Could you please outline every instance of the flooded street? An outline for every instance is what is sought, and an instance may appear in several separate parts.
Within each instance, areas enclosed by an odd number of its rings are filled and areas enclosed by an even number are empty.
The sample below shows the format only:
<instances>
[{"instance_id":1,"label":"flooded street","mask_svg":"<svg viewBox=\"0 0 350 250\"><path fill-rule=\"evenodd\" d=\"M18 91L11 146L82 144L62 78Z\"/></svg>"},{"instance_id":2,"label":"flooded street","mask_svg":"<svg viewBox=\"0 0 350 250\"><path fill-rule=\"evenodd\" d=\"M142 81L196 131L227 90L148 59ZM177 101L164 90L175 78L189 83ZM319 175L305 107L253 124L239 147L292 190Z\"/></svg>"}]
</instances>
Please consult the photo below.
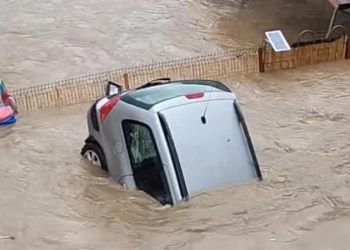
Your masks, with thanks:
<instances>
[{"instance_id":1,"label":"flooded street","mask_svg":"<svg viewBox=\"0 0 350 250\"><path fill-rule=\"evenodd\" d=\"M239 97L253 138L265 180L261 182L229 187L202 194L174 208L163 208L142 193L124 190L102 173L82 162L79 152L86 135L86 105L22 115L15 127L0 131L0 249L12 250L25 249L99 250L126 249L204 250L208 249L279 250L348 250L348 238L350 231L350 150L349 146L350 60L299 69L255 75L241 76L225 81ZM283 0L245 1L245 5L231 1L144 1L93 1L39 0L34 2L13 0L1 3L0 73L10 89L20 88L74 76L155 60L176 58L251 44L261 40L261 33L264 29L290 27L298 29L305 25L316 27L323 24L318 17L323 6L312 9L312 1L297 1L293 4ZM14 240L2 239L1 235L15 236ZM305 6L302 12L298 6Z\"/></svg>"},{"instance_id":2,"label":"flooded street","mask_svg":"<svg viewBox=\"0 0 350 250\"><path fill-rule=\"evenodd\" d=\"M350 196L349 119L350 91L348 87L350 73L342 71L349 68L349 62L339 62L295 70L282 71L278 73L246 76L226 81L240 98L255 144L265 179L262 183L253 183L236 187L229 187L199 195L188 202L171 209L160 209L158 205L141 193L123 190L106 176L88 166L80 158L79 151L86 134L85 113L87 105L43 112L21 117L20 122L10 130L2 131L0 145L2 170L0 184L1 200L0 227L1 233L16 236L16 241L0 240L0 249L191 249L230 249L235 246L239 249L259 250L264 249L306 249L311 250L348 249L348 238L350 227Z\"/></svg>"}]
</instances>

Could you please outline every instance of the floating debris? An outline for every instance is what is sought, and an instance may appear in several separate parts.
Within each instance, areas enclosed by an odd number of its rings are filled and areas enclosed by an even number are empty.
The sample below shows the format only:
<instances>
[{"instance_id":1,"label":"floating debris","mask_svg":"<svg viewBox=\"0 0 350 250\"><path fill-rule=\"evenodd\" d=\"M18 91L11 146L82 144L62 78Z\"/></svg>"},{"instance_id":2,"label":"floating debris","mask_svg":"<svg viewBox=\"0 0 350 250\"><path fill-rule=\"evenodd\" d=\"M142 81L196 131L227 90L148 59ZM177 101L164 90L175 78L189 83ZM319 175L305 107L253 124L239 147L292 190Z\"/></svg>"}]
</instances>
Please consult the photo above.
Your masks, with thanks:
<instances>
[{"instance_id":1,"label":"floating debris","mask_svg":"<svg viewBox=\"0 0 350 250\"><path fill-rule=\"evenodd\" d=\"M15 240L15 237L13 236L0 236L0 240L8 239L12 240Z\"/></svg>"}]
</instances>

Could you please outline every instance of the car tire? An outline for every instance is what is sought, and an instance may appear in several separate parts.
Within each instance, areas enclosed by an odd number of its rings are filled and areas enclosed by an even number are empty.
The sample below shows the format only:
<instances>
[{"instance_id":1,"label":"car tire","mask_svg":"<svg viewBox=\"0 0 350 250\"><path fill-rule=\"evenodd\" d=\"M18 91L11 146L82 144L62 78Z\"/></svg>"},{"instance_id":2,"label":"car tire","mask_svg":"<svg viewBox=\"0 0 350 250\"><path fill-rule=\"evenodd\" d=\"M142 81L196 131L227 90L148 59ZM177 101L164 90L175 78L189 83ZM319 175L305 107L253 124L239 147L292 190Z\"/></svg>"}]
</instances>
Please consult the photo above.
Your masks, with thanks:
<instances>
[{"instance_id":1,"label":"car tire","mask_svg":"<svg viewBox=\"0 0 350 250\"><path fill-rule=\"evenodd\" d=\"M93 165L107 172L108 172L108 169L106 161L105 156L102 150L97 144L93 143L86 143L82 149L81 151L81 155L88 161Z\"/></svg>"}]
</instances>

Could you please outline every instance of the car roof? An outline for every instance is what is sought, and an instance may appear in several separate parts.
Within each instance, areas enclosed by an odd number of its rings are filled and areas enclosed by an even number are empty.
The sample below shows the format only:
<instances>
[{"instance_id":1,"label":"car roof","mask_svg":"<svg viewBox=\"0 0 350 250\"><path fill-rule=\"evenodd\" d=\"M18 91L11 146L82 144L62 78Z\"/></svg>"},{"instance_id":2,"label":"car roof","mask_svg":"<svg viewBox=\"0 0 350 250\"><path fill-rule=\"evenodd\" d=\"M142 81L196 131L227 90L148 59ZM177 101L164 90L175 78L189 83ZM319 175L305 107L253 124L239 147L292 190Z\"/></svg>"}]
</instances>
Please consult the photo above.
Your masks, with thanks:
<instances>
[{"instance_id":1,"label":"car roof","mask_svg":"<svg viewBox=\"0 0 350 250\"><path fill-rule=\"evenodd\" d=\"M206 80L183 80L179 81L170 81L159 85L151 86L130 91L121 96L120 100L132 105L145 109L149 110L154 106L163 102L179 97L194 93L203 92L201 93L218 92L231 92L229 88L222 83L218 81Z\"/></svg>"}]
</instances>

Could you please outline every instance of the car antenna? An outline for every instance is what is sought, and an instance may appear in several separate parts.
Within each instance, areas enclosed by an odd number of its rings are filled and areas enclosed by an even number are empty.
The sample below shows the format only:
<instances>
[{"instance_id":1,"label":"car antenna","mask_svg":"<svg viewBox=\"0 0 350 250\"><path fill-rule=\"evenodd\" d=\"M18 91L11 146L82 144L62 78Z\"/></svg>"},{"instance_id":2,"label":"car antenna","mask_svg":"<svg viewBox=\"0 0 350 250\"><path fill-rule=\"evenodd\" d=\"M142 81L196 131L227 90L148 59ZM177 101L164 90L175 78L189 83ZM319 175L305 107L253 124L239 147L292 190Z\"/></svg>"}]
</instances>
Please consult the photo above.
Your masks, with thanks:
<instances>
[{"instance_id":1,"label":"car antenna","mask_svg":"<svg viewBox=\"0 0 350 250\"><path fill-rule=\"evenodd\" d=\"M206 105L204 109L204 111L201 117L201 120L203 124L206 124L207 120L206 119L206 115L210 101L210 98L212 93L214 89L214 88L215 87L211 86L209 93L208 99Z\"/></svg>"}]
</instances>

